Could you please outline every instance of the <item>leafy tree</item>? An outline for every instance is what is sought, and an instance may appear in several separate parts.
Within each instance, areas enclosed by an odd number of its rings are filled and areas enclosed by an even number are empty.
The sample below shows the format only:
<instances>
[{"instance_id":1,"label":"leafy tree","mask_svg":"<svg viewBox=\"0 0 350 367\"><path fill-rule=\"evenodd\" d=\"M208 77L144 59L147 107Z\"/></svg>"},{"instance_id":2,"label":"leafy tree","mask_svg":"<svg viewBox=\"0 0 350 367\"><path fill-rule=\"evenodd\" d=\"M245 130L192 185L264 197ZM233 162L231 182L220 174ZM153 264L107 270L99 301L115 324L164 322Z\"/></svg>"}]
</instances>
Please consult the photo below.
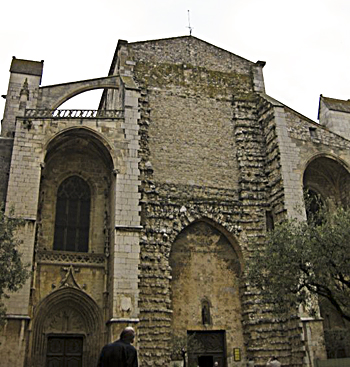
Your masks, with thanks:
<instances>
[{"instance_id":1,"label":"leafy tree","mask_svg":"<svg viewBox=\"0 0 350 367\"><path fill-rule=\"evenodd\" d=\"M318 205L317 211L308 210L308 221L299 221L295 219L286 220L267 233L267 242L260 252L255 254L249 265L248 278L251 284L261 290L262 297L272 305L275 311L285 313L302 304L306 305L310 311L315 311L318 304L316 300L318 296L326 298L346 321L350 319L350 210L339 207L330 212L325 205Z\"/></svg>"},{"instance_id":2,"label":"leafy tree","mask_svg":"<svg viewBox=\"0 0 350 367\"><path fill-rule=\"evenodd\" d=\"M5 298L9 298L8 293L17 291L22 287L29 275L30 274L21 260L21 254L19 250L20 241L15 238L15 232L17 228L23 224L22 221L16 218L9 217L5 215L3 210L0 210L0 286L0 323L3 323L6 310L3 302Z\"/></svg>"}]
</instances>

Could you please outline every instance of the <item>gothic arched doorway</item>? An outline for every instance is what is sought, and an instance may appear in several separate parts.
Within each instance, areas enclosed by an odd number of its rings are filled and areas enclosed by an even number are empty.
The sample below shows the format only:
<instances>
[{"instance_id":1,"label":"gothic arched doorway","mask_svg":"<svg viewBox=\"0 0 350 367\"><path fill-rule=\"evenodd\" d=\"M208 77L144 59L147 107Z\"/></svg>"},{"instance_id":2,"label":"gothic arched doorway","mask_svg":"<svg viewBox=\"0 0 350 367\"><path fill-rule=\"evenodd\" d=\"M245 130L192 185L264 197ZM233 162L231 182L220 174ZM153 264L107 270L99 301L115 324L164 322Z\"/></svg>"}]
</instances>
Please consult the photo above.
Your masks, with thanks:
<instances>
[{"instance_id":1,"label":"gothic arched doorway","mask_svg":"<svg viewBox=\"0 0 350 367\"><path fill-rule=\"evenodd\" d=\"M78 366L91 367L96 365L99 352L102 346L103 341L102 334L102 319L100 309L93 300L85 293L78 289L68 286L55 291L43 300L36 309L33 320L32 350L30 360L31 366L62 367Z\"/></svg>"},{"instance_id":2,"label":"gothic arched doorway","mask_svg":"<svg viewBox=\"0 0 350 367\"><path fill-rule=\"evenodd\" d=\"M207 220L193 222L179 234L172 247L170 258L170 263L172 270L171 290L172 294L172 332L175 337L173 343L173 359L178 359L178 347L187 345L189 366L205 366L212 361L218 361L221 367L225 366L233 360L233 349L244 350L243 330L241 320L241 303L239 294L241 267L241 255L237 243L217 225Z\"/></svg>"}]
</instances>

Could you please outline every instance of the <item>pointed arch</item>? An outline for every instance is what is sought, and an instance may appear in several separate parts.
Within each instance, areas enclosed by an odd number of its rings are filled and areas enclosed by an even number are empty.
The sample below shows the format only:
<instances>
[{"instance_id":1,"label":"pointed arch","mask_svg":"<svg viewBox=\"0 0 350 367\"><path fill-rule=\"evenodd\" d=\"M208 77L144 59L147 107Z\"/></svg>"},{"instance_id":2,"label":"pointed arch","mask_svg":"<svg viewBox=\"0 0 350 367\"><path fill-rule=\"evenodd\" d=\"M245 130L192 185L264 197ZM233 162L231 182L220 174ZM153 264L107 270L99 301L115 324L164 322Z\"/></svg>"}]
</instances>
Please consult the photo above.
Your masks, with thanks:
<instances>
[{"instance_id":1,"label":"pointed arch","mask_svg":"<svg viewBox=\"0 0 350 367\"><path fill-rule=\"evenodd\" d=\"M116 177L114 168L117 158L113 151L109 142L100 134L89 128L83 127L75 127L62 130L47 141L44 147L43 162L41 174L40 193L38 211L40 226L38 233L38 249L43 250L54 250L103 253L105 251L112 219L114 201L113 196L113 188L115 184ZM88 193L86 200L82 198L75 200L64 189L65 197L62 197L62 184L68 180L81 183L79 193L85 186L84 192ZM68 243L66 237L70 239Z\"/></svg>"},{"instance_id":2,"label":"pointed arch","mask_svg":"<svg viewBox=\"0 0 350 367\"><path fill-rule=\"evenodd\" d=\"M176 236L172 241L173 245L181 234L193 225L197 223L205 223L214 228L222 234L227 240L231 246L237 257L239 262L239 275L241 275L244 270L244 259L242 251L237 239L233 234L226 229L223 225L216 221L212 219L207 217L201 216L190 221L180 229ZM172 252L173 248L172 246L171 250Z\"/></svg>"},{"instance_id":3,"label":"pointed arch","mask_svg":"<svg viewBox=\"0 0 350 367\"><path fill-rule=\"evenodd\" d=\"M44 366L48 337L53 334L58 335L81 335L84 341L83 356L83 366L94 366L103 343L102 332L103 334L102 314L100 309L94 300L86 293L78 289L69 286L56 290L45 298L35 307L33 321L32 347L31 356L31 365L40 366ZM64 324L61 319L65 320Z\"/></svg>"},{"instance_id":4,"label":"pointed arch","mask_svg":"<svg viewBox=\"0 0 350 367\"><path fill-rule=\"evenodd\" d=\"M304 190L310 190L318 194L325 201L331 201L336 205L341 205L348 206L350 203L348 194L350 190L350 175L349 170L345 163L338 158L333 156L322 154L324 155L318 155L309 160L303 174L303 184Z\"/></svg>"},{"instance_id":5,"label":"pointed arch","mask_svg":"<svg viewBox=\"0 0 350 367\"><path fill-rule=\"evenodd\" d=\"M117 166L111 145L102 135L95 131L84 126L79 127L72 127L63 130L51 137L46 143L43 150L44 154L42 161L46 163L51 159L52 155L56 153L58 149L72 149L77 143L82 146L86 150L91 150L100 157L111 170L117 169Z\"/></svg>"},{"instance_id":6,"label":"pointed arch","mask_svg":"<svg viewBox=\"0 0 350 367\"><path fill-rule=\"evenodd\" d=\"M232 340L236 341L234 346L244 348L240 290L243 263L242 254L236 239L222 226L207 218L198 218L182 229L173 242L170 254L169 263L171 272L170 288L171 292L172 326L173 333L181 338L187 338L188 332L197 332L220 331L226 334L228 341L227 348L233 348ZM189 355L195 351L188 350ZM225 352L220 350L219 354Z\"/></svg>"}]
</instances>

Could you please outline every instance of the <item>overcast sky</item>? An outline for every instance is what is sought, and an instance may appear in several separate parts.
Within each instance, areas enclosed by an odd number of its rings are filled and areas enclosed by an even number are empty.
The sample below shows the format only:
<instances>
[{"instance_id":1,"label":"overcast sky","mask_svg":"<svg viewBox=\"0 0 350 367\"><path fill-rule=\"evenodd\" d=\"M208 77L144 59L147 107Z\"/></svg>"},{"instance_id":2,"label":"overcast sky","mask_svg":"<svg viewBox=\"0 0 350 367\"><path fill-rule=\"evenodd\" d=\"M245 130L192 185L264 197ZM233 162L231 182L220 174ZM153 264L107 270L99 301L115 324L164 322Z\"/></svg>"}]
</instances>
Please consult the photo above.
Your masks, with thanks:
<instances>
[{"instance_id":1,"label":"overcast sky","mask_svg":"<svg viewBox=\"0 0 350 367\"><path fill-rule=\"evenodd\" d=\"M264 72L266 93L316 122L319 95L342 99L350 99L350 55L350 0L344 0L211 0L135 0L131 1L109 0L63 0L56 2L45 0L3 1L0 6L0 95L6 94L12 56L37 61L44 60L42 86L106 76L119 38L130 42L188 35L188 10L190 10L190 21L193 29L192 35L254 62L261 60L266 61ZM94 105L76 97L70 101L69 108L97 108L98 100ZM4 109L4 98L0 102L1 117Z\"/></svg>"}]
</instances>

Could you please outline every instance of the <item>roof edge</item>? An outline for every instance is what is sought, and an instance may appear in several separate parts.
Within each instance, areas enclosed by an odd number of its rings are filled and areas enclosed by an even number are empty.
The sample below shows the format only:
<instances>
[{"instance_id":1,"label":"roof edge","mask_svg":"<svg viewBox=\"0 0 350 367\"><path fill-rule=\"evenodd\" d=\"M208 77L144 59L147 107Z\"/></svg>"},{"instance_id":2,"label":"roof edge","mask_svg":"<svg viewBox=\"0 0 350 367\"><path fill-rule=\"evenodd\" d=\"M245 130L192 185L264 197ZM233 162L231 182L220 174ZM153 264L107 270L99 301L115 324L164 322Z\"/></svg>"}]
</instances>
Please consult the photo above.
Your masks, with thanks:
<instances>
[{"instance_id":1,"label":"roof edge","mask_svg":"<svg viewBox=\"0 0 350 367\"><path fill-rule=\"evenodd\" d=\"M195 39L208 45L216 48L235 56L241 59L254 65L257 62L254 62L227 50L223 48L201 39L192 35L187 35L185 36L179 36L164 38L156 39L141 41L130 42L129 44L135 44L148 43L160 41L164 41L189 38L187 39ZM265 65L267 63L263 62L261 62Z\"/></svg>"}]
</instances>

